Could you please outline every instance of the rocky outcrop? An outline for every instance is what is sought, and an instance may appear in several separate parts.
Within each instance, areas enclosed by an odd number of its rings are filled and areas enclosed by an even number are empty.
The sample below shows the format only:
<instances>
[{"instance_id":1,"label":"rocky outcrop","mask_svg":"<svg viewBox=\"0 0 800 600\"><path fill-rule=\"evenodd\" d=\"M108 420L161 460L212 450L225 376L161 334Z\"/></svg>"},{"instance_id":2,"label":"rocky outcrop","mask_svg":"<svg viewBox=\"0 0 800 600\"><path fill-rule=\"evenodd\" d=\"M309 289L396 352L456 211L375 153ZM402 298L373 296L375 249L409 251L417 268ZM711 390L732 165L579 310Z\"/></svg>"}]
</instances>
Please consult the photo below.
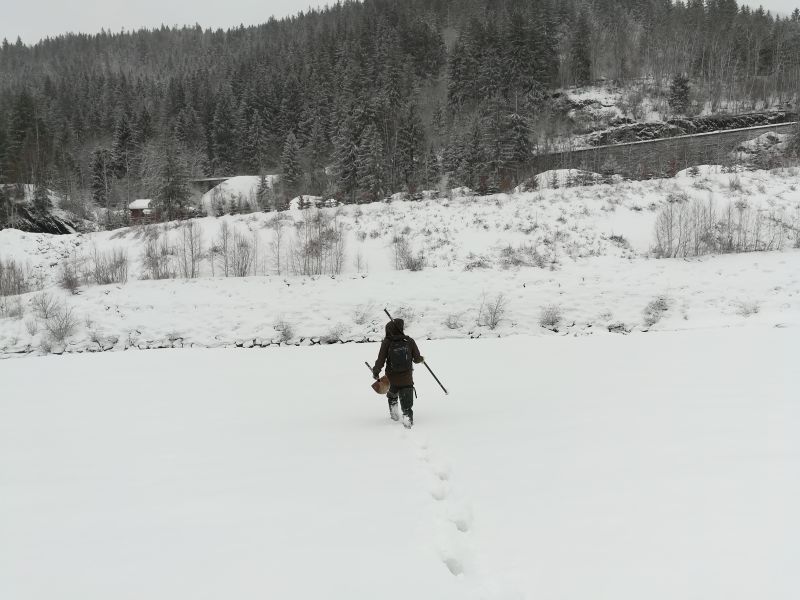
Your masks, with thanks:
<instances>
[{"instance_id":1,"label":"rocky outcrop","mask_svg":"<svg viewBox=\"0 0 800 600\"><path fill-rule=\"evenodd\" d=\"M589 134L586 138L587 143L592 146L603 146L631 142L655 140L684 135L689 135L776 124L786 123L798 120L798 113L784 111L769 112L734 115L720 115L686 118L675 118L664 122L628 123Z\"/></svg>"},{"instance_id":2,"label":"rocky outcrop","mask_svg":"<svg viewBox=\"0 0 800 600\"><path fill-rule=\"evenodd\" d=\"M75 224L70 220L65 217L50 213L42 215L33 211L28 203L19 203L14 206L14 214L10 222L5 225L5 227L19 230L31 233L46 233L58 235L76 233L77 229Z\"/></svg>"}]
</instances>

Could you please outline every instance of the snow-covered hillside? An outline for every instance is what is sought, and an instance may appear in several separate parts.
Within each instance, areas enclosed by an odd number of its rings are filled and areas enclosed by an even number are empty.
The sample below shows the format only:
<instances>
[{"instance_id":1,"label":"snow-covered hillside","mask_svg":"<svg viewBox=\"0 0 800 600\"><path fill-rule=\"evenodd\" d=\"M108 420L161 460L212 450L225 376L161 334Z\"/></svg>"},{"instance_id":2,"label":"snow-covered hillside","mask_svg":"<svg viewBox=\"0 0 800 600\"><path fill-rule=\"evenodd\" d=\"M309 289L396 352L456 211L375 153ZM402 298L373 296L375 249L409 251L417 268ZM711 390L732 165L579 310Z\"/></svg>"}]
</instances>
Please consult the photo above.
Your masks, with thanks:
<instances>
[{"instance_id":1,"label":"snow-covered hillside","mask_svg":"<svg viewBox=\"0 0 800 600\"><path fill-rule=\"evenodd\" d=\"M416 425L410 433L389 420L385 399L373 394L363 361L375 359L376 344L275 350L268 352L200 349L39 358L0 362L0 598L16 600L309 599L660 600L687 598L795 600L800 583L796 561L800 548L800 406L797 401L799 340L795 329L760 328L580 338L420 341L421 350L450 391L445 397L425 371L417 372Z\"/></svg>"},{"instance_id":2,"label":"snow-covered hillside","mask_svg":"<svg viewBox=\"0 0 800 600\"><path fill-rule=\"evenodd\" d=\"M696 200L747 215L751 225L759 214L766 225L800 223L800 176L793 170L723 173L714 168L704 168L671 179L562 188L487 197L460 196L301 211L297 208L281 213L258 213L80 235L53 236L0 231L0 260L13 259L31 272L30 280L45 290L22 295L0 321L0 354L120 349L134 347L258 345L375 339L381 335L382 308L389 305L411 323L419 336L434 338L563 333L625 332L643 329L681 329L750 324L785 325L800 322L800 273L796 231L781 229L779 246L773 232L755 232L783 251L657 260L648 252L654 243L654 224L661 208ZM56 286L66 264L91 276L96 260L114 253L127 257L127 283L83 285L72 295ZM60 306L71 308L76 327L63 343L46 344L47 333L38 308L43 295ZM323 257L312 243L321 230L331 244ZM177 278L153 281L156 268ZM543 314L549 311L557 318L542 329Z\"/></svg>"}]
</instances>

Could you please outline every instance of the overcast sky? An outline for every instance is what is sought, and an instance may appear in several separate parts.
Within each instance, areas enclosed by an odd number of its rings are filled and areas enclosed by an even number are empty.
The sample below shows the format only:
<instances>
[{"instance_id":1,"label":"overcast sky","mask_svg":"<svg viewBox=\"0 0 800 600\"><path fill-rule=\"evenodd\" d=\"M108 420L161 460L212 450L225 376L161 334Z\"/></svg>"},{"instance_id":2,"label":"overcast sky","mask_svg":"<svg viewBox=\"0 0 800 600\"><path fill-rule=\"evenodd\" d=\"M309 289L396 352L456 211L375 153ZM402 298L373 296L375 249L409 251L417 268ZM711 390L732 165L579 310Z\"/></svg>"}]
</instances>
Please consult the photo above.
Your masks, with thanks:
<instances>
[{"instance_id":1,"label":"overcast sky","mask_svg":"<svg viewBox=\"0 0 800 600\"><path fill-rule=\"evenodd\" d=\"M102 28L113 31L157 27L162 24L173 25L193 25L198 22L204 28L231 28L240 24L251 25L265 22L271 16L281 17L296 13L309 7L333 2L309 0L85 0L0 0L0 37L14 42L19 35L25 43L32 44L44 37L69 32L97 33ZM788 14L800 4L800 0L765 0L761 3L767 10Z\"/></svg>"}]
</instances>

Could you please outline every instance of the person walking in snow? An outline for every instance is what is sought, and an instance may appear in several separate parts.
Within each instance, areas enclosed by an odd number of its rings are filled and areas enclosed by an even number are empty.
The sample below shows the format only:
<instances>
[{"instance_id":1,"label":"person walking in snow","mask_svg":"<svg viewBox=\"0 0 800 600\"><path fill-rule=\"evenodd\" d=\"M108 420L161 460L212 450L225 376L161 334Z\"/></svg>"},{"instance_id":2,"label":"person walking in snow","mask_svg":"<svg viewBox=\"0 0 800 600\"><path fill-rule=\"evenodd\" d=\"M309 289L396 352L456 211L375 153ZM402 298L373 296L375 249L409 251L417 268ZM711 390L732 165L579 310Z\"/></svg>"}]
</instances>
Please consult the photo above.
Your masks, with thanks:
<instances>
[{"instance_id":1,"label":"person walking in snow","mask_svg":"<svg viewBox=\"0 0 800 600\"><path fill-rule=\"evenodd\" d=\"M395 319L386 323L385 332L385 337L382 341L378 357L373 369L373 376L377 380L385 363L386 375L389 380L390 388L387 397L391 419L395 421L399 420L398 399L403 416L403 425L407 428L411 428L413 424L413 402L415 393L413 377L413 364L423 363L424 359L421 355L414 339L404 334L404 319Z\"/></svg>"}]
</instances>

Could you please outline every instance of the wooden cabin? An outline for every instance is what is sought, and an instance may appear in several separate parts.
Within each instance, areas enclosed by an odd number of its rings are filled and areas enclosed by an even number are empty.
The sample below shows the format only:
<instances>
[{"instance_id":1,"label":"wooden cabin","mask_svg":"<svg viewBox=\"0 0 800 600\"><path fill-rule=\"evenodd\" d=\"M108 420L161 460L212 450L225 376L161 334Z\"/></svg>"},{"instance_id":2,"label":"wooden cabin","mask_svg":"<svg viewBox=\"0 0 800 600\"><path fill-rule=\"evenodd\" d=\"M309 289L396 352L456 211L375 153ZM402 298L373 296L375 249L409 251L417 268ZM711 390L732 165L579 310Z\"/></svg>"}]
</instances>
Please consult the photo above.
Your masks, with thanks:
<instances>
[{"instance_id":1,"label":"wooden cabin","mask_svg":"<svg viewBox=\"0 0 800 600\"><path fill-rule=\"evenodd\" d=\"M154 221L157 214L154 207L154 203L152 199L136 199L128 205L130 222L133 224L149 223Z\"/></svg>"}]
</instances>

